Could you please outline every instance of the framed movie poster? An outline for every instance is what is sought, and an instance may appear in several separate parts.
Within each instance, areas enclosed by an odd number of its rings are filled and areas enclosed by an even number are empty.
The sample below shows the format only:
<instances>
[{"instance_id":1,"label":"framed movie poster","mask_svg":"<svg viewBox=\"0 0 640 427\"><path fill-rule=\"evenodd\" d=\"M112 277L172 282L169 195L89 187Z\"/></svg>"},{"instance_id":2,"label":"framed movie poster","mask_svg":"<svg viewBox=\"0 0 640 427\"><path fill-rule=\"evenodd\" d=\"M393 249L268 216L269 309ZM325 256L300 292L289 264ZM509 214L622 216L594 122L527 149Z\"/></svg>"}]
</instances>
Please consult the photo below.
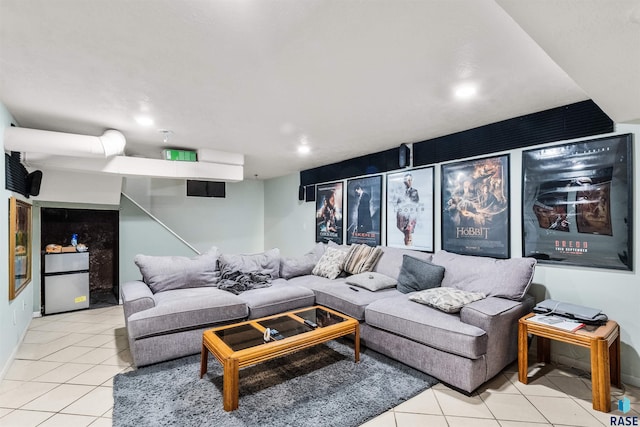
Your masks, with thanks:
<instances>
[{"instance_id":1,"label":"framed movie poster","mask_svg":"<svg viewBox=\"0 0 640 427\"><path fill-rule=\"evenodd\" d=\"M434 252L434 167L414 169L387 174L386 197L386 246Z\"/></svg>"},{"instance_id":2,"label":"framed movie poster","mask_svg":"<svg viewBox=\"0 0 640 427\"><path fill-rule=\"evenodd\" d=\"M442 205L442 249L460 254L505 258L510 258L510 211L509 188L509 154L499 156L465 161L443 165L441 171Z\"/></svg>"},{"instance_id":3,"label":"framed movie poster","mask_svg":"<svg viewBox=\"0 0 640 427\"><path fill-rule=\"evenodd\" d=\"M321 184L316 185L316 242L322 242L326 243L332 241L338 244L343 244L343 183L341 182Z\"/></svg>"},{"instance_id":4,"label":"framed movie poster","mask_svg":"<svg viewBox=\"0 0 640 427\"><path fill-rule=\"evenodd\" d=\"M632 135L626 134L524 151L522 155L523 185L522 205L523 217L523 255L536 258L542 263L547 263L630 270L632 266Z\"/></svg>"},{"instance_id":5,"label":"framed movie poster","mask_svg":"<svg viewBox=\"0 0 640 427\"><path fill-rule=\"evenodd\" d=\"M355 179L351 179L347 181L347 229L346 236L347 244L366 244L374 247L381 245L381 209L382 175Z\"/></svg>"}]
</instances>

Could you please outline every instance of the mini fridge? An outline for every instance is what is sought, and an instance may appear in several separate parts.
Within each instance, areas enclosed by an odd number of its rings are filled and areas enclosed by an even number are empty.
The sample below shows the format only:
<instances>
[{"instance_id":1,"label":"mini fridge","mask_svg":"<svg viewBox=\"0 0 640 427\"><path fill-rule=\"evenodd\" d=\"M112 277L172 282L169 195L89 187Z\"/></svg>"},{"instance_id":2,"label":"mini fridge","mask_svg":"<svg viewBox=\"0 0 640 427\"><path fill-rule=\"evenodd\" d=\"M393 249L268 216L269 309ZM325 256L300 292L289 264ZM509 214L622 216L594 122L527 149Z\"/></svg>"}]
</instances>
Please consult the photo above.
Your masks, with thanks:
<instances>
[{"instance_id":1,"label":"mini fridge","mask_svg":"<svg viewBox=\"0 0 640 427\"><path fill-rule=\"evenodd\" d=\"M89 252L57 253L44 255L44 273L43 277L44 315L89 308Z\"/></svg>"}]
</instances>

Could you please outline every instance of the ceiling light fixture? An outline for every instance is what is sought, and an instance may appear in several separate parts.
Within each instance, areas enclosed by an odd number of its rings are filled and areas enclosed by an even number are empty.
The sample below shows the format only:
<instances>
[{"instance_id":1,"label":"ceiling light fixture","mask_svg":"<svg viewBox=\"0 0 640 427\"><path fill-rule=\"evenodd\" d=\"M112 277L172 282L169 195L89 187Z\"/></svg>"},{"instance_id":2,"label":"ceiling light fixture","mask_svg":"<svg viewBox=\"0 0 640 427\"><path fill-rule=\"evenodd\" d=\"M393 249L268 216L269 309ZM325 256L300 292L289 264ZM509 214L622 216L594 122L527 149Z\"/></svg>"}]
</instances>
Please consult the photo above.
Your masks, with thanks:
<instances>
[{"instance_id":1,"label":"ceiling light fixture","mask_svg":"<svg viewBox=\"0 0 640 427\"><path fill-rule=\"evenodd\" d=\"M456 98L461 99L468 99L474 96L477 92L477 90L475 86L470 84L464 84L457 87L454 92Z\"/></svg>"},{"instance_id":2,"label":"ceiling light fixture","mask_svg":"<svg viewBox=\"0 0 640 427\"><path fill-rule=\"evenodd\" d=\"M153 125L154 123L153 119L151 117L147 116L139 116L135 118L136 121L139 125L147 127Z\"/></svg>"},{"instance_id":3,"label":"ceiling light fixture","mask_svg":"<svg viewBox=\"0 0 640 427\"><path fill-rule=\"evenodd\" d=\"M298 153L303 155L306 154L310 153L311 150L309 146L307 145L299 145L298 148Z\"/></svg>"}]
</instances>

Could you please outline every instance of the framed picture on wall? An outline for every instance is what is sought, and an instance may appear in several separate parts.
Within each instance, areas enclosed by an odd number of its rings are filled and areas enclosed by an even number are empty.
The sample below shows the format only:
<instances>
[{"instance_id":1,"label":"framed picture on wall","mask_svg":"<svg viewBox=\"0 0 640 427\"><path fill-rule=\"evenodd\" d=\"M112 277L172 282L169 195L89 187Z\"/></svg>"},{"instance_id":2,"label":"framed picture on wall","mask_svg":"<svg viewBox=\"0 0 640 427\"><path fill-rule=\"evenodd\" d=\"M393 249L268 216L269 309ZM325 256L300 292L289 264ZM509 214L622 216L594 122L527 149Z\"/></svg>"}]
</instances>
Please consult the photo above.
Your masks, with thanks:
<instances>
[{"instance_id":1,"label":"framed picture on wall","mask_svg":"<svg viewBox=\"0 0 640 427\"><path fill-rule=\"evenodd\" d=\"M347 244L366 244L370 246L377 246L381 244L381 212L382 204L381 200L382 184L382 175L347 180L347 219L346 240Z\"/></svg>"},{"instance_id":2,"label":"framed picture on wall","mask_svg":"<svg viewBox=\"0 0 640 427\"><path fill-rule=\"evenodd\" d=\"M9 300L13 300L31 281L32 249L32 228L31 205L15 198L11 197L9 200L9 289Z\"/></svg>"},{"instance_id":3,"label":"framed picture on wall","mask_svg":"<svg viewBox=\"0 0 640 427\"><path fill-rule=\"evenodd\" d=\"M343 182L336 182L316 185L316 242L322 242L326 243L332 241L338 244L343 244Z\"/></svg>"},{"instance_id":4,"label":"framed picture on wall","mask_svg":"<svg viewBox=\"0 0 640 427\"><path fill-rule=\"evenodd\" d=\"M427 167L387 174L386 197L386 246L393 247L434 252L434 167Z\"/></svg>"},{"instance_id":5,"label":"framed picture on wall","mask_svg":"<svg viewBox=\"0 0 640 427\"><path fill-rule=\"evenodd\" d=\"M628 270L632 270L632 225L633 221L632 204L632 134L626 134L524 151L522 155L522 171L523 186L522 205L523 255L533 257L544 263Z\"/></svg>"},{"instance_id":6,"label":"framed picture on wall","mask_svg":"<svg viewBox=\"0 0 640 427\"><path fill-rule=\"evenodd\" d=\"M442 223L442 249L460 254L505 258L510 258L510 211L509 188L509 154L499 156L477 159L447 164L441 167Z\"/></svg>"}]
</instances>

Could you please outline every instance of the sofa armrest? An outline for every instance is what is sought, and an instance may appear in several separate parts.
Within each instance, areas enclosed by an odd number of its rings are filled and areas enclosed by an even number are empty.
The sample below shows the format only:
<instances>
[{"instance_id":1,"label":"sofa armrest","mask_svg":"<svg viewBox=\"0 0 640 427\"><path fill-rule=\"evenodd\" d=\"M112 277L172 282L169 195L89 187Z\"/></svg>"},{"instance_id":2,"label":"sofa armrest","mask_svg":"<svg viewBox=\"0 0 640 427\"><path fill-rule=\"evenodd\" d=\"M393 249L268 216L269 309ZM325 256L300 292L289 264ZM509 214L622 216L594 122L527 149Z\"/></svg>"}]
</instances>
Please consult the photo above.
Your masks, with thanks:
<instances>
[{"instance_id":1,"label":"sofa armrest","mask_svg":"<svg viewBox=\"0 0 640 427\"><path fill-rule=\"evenodd\" d=\"M492 377L517 358L518 319L531 311L535 301L532 296L526 295L522 301L515 301L497 297L490 297L469 304L463 307L460 313L460 318L462 322L478 327L485 331L488 337L487 348L487 379Z\"/></svg>"},{"instance_id":2,"label":"sofa armrest","mask_svg":"<svg viewBox=\"0 0 640 427\"><path fill-rule=\"evenodd\" d=\"M146 310L155 307L155 301L151 290L143 281L130 281L121 284L120 289L123 302L124 315L126 320L134 313Z\"/></svg>"}]
</instances>

